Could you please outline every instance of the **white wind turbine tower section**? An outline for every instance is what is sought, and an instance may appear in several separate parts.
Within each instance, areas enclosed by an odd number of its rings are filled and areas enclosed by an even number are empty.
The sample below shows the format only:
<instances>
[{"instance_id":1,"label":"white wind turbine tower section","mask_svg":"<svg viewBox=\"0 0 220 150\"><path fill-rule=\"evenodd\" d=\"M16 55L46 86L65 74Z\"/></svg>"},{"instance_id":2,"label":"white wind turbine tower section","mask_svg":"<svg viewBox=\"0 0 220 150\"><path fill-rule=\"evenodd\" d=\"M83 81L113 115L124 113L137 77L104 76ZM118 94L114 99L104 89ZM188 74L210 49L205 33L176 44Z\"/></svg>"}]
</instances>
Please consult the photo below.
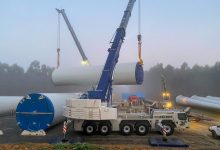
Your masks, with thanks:
<instances>
[{"instance_id":1,"label":"white wind turbine tower section","mask_svg":"<svg viewBox=\"0 0 220 150\"><path fill-rule=\"evenodd\" d=\"M23 96L0 96L0 116L3 115L9 114L15 112L15 110L17 106L17 105L22 97Z\"/></svg>"}]
</instances>

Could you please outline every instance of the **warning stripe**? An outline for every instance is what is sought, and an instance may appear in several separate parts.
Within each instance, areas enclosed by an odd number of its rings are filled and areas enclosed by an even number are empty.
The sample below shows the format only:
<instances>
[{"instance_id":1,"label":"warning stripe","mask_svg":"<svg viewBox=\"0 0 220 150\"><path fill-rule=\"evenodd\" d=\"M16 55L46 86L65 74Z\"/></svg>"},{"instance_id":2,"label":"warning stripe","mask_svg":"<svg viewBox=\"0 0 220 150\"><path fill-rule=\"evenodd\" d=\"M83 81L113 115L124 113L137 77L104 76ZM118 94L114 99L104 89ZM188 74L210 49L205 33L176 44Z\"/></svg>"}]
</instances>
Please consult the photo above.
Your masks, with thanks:
<instances>
[{"instance_id":1,"label":"warning stripe","mask_svg":"<svg viewBox=\"0 0 220 150\"><path fill-rule=\"evenodd\" d=\"M66 133L67 129L66 127L63 127L63 133Z\"/></svg>"},{"instance_id":2,"label":"warning stripe","mask_svg":"<svg viewBox=\"0 0 220 150\"><path fill-rule=\"evenodd\" d=\"M162 128L162 131L165 136L167 133L165 128Z\"/></svg>"},{"instance_id":3,"label":"warning stripe","mask_svg":"<svg viewBox=\"0 0 220 150\"><path fill-rule=\"evenodd\" d=\"M65 134L67 131L67 127L65 122L63 128L63 133Z\"/></svg>"}]
</instances>

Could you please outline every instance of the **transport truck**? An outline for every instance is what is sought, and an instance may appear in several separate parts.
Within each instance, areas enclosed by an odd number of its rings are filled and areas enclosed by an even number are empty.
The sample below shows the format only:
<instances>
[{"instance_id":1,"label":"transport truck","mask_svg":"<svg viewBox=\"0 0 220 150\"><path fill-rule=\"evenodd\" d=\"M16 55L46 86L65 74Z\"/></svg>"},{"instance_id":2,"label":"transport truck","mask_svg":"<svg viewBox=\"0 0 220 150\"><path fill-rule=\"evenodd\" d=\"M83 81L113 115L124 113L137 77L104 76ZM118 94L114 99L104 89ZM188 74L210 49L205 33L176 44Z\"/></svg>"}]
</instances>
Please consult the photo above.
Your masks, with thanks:
<instances>
[{"instance_id":1,"label":"transport truck","mask_svg":"<svg viewBox=\"0 0 220 150\"><path fill-rule=\"evenodd\" d=\"M161 131L161 127L165 129L166 135L168 136L173 134L175 128L184 128L188 127L188 120L187 116L184 111L177 110L161 109L151 109L150 107L148 112L144 112L132 113L121 112L116 108L111 107L107 107L106 103L102 103L100 99L70 99L66 101L66 105L64 108L64 115L67 119L68 124L72 125L75 131L83 131L85 134L90 135L96 134L98 133L102 135L108 135L112 131L119 131L123 135L129 135L134 132L138 135L146 135L150 131L154 130Z\"/></svg>"}]
</instances>

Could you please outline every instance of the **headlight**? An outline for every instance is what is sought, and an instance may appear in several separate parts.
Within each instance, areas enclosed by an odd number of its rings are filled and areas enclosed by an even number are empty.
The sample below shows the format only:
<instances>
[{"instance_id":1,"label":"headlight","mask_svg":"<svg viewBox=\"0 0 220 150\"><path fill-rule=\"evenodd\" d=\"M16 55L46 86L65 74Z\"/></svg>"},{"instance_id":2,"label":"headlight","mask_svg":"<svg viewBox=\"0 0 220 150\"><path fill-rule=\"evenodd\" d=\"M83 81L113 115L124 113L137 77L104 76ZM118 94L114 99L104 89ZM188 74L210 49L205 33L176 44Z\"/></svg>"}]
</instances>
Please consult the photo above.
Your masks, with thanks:
<instances>
[{"instance_id":1,"label":"headlight","mask_svg":"<svg viewBox=\"0 0 220 150\"><path fill-rule=\"evenodd\" d=\"M210 131L214 130L212 128L212 126L207 129Z\"/></svg>"}]
</instances>

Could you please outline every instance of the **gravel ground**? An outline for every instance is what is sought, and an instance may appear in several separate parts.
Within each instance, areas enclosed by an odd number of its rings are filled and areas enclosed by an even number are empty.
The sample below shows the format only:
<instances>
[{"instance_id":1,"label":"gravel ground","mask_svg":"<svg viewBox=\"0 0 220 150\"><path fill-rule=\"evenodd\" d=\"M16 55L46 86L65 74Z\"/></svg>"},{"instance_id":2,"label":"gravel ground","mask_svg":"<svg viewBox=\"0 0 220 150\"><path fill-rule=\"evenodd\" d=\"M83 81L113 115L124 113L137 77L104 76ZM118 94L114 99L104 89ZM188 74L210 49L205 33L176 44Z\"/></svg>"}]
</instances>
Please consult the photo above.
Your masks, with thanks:
<instances>
[{"instance_id":1,"label":"gravel ground","mask_svg":"<svg viewBox=\"0 0 220 150\"><path fill-rule=\"evenodd\" d=\"M13 150L14 149L33 149L33 150L37 149L41 149L45 147L49 149L53 148L47 143L55 143L62 138L62 124L53 127L47 131L47 135L43 137L38 137L22 136L20 135L21 131L17 125L14 117L0 117L0 128L4 133L4 135L0 135L0 150L7 149ZM152 132L146 136L138 136L134 134L130 136L123 136L116 132L112 133L108 136L102 136L98 135L90 136L85 136L80 133L76 133L70 132L69 137L73 143L76 142L83 142L105 146L108 149L170 149L172 148L151 147L148 142L148 138L153 137L157 137L162 136L156 132ZM171 137L175 137L180 139L189 144L190 148L177 148L180 149L196 149L200 150L202 149L206 150L209 149L213 149L220 150L220 139L213 139L210 132L208 131L208 127L212 124L209 122L202 121L198 122L190 122L190 128L183 130L176 130ZM176 147L171 149L177 149Z\"/></svg>"}]
</instances>

